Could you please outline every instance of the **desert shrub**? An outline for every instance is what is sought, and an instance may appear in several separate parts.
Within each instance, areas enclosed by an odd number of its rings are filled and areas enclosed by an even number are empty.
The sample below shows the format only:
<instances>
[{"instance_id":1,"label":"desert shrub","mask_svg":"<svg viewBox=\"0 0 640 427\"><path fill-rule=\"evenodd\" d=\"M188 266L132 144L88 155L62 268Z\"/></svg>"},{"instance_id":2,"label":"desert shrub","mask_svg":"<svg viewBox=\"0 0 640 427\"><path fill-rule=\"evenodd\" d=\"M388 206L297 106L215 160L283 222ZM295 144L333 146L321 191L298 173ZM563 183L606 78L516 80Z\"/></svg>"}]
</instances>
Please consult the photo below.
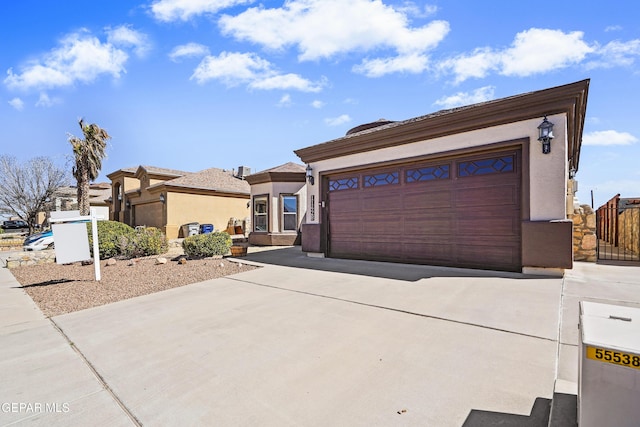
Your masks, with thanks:
<instances>
[{"instance_id":1,"label":"desert shrub","mask_svg":"<svg viewBox=\"0 0 640 427\"><path fill-rule=\"evenodd\" d=\"M229 250L232 244L232 240L229 234L225 232L212 232L214 233L202 234L186 237L183 241L182 246L186 255L193 258L196 257L207 257L219 255L225 255Z\"/></svg>"},{"instance_id":2,"label":"desert shrub","mask_svg":"<svg viewBox=\"0 0 640 427\"><path fill-rule=\"evenodd\" d=\"M123 223L115 221L97 221L99 249L100 251L100 258L103 259L118 256L123 254L123 249L126 248L126 244L135 232L133 228ZM93 242L91 228L91 223L87 223L87 227L89 238L89 244L91 252L93 252Z\"/></svg>"},{"instance_id":3,"label":"desert shrub","mask_svg":"<svg viewBox=\"0 0 640 427\"><path fill-rule=\"evenodd\" d=\"M140 228L135 230L134 233L126 236L121 241L121 245L122 255L129 257L137 257L155 255L166 253L168 249L168 243L166 238L160 229L153 227L147 227L145 228Z\"/></svg>"}]
</instances>

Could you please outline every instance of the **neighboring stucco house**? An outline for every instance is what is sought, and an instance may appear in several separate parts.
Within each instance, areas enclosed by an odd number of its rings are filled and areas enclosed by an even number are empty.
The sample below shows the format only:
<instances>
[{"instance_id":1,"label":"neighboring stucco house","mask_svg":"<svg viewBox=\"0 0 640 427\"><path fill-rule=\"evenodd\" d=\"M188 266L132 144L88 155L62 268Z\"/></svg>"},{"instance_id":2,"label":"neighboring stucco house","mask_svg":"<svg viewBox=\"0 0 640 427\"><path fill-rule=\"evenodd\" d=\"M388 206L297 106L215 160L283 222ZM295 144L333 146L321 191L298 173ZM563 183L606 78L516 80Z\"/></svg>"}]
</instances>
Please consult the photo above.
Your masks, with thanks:
<instances>
[{"instance_id":1,"label":"neighboring stucco house","mask_svg":"<svg viewBox=\"0 0 640 427\"><path fill-rule=\"evenodd\" d=\"M343 137L294 151L310 168L311 178L306 186L307 198L306 218L302 226L302 249L308 253L331 257L403 262L486 269L558 274L572 267L572 223L566 219L573 209L572 179L578 169L589 82L585 81L443 111L398 122L380 121L354 128ZM538 136L544 117L554 124L550 152L544 153Z\"/></svg>"},{"instance_id":2,"label":"neighboring stucco house","mask_svg":"<svg viewBox=\"0 0 640 427\"><path fill-rule=\"evenodd\" d=\"M251 197L252 227L248 242L255 245L295 245L300 244L300 226L306 212L306 207L305 166L290 162L279 166L247 176L246 180L251 186Z\"/></svg>"},{"instance_id":3,"label":"neighboring stucco house","mask_svg":"<svg viewBox=\"0 0 640 427\"><path fill-rule=\"evenodd\" d=\"M106 182L100 183L90 183L89 194L89 207L95 209L96 214L105 218L109 218L109 200L112 194L111 188L111 184ZM51 211L66 211L78 209L77 194L77 187L73 186L65 186L58 189L51 198L49 206ZM48 217L46 212L40 212L37 218L38 224L46 223Z\"/></svg>"},{"instance_id":4,"label":"neighboring stucco house","mask_svg":"<svg viewBox=\"0 0 640 427\"><path fill-rule=\"evenodd\" d=\"M140 166L136 168L124 168L107 175L112 182L112 195L110 219L122 222L132 226L152 226L162 229L169 239L184 237L181 233L182 225L190 223L213 224L215 230L225 230L231 218L243 220L249 216L250 188L248 182L231 171L213 168L194 173L150 166Z\"/></svg>"}]
</instances>

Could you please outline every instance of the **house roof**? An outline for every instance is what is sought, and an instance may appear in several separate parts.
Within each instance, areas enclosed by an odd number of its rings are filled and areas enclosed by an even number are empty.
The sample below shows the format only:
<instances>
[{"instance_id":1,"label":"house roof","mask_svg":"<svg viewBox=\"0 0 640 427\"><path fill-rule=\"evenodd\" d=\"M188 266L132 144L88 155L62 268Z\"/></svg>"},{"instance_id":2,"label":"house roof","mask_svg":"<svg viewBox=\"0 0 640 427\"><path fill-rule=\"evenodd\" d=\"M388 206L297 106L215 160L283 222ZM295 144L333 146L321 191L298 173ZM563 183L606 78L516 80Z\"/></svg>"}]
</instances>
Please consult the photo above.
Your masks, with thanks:
<instances>
[{"instance_id":1,"label":"house roof","mask_svg":"<svg viewBox=\"0 0 640 427\"><path fill-rule=\"evenodd\" d=\"M590 79L569 84L461 107L444 110L398 122L390 122L382 125L364 129L327 142L293 151L306 163L391 147L525 120L563 113L567 115L568 125L568 145L569 167L578 170L579 159Z\"/></svg>"},{"instance_id":2,"label":"house roof","mask_svg":"<svg viewBox=\"0 0 640 427\"><path fill-rule=\"evenodd\" d=\"M137 171L138 167L129 167L127 168L122 168L108 174L107 173L107 177L111 180L113 180L119 176L122 175L134 176L136 171Z\"/></svg>"},{"instance_id":3,"label":"house roof","mask_svg":"<svg viewBox=\"0 0 640 427\"><path fill-rule=\"evenodd\" d=\"M143 172L149 175L153 175L171 178L172 177L179 177L187 175L193 172L189 172L171 169L152 166L148 166L140 165L135 171L136 176L141 175Z\"/></svg>"},{"instance_id":4,"label":"house roof","mask_svg":"<svg viewBox=\"0 0 640 427\"><path fill-rule=\"evenodd\" d=\"M96 203L104 204L111 196L111 183L90 183L89 198L90 204L98 204ZM62 186L55 192L53 197L63 197L76 199L77 195L77 187L73 186Z\"/></svg>"},{"instance_id":5,"label":"house roof","mask_svg":"<svg viewBox=\"0 0 640 427\"><path fill-rule=\"evenodd\" d=\"M149 189L162 186L166 187L183 188L187 188L212 191L224 193L250 194L250 186L246 181L235 177L232 171L228 171L216 168L211 168L195 173L189 173L177 178L153 185Z\"/></svg>"},{"instance_id":6,"label":"house roof","mask_svg":"<svg viewBox=\"0 0 640 427\"><path fill-rule=\"evenodd\" d=\"M255 184L267 182L304 182L305 178L306 170L305 166L293 162L289 162L282 165L253 174L246 177L247 182L252 185Z\"/></svg>"}]
</instances>

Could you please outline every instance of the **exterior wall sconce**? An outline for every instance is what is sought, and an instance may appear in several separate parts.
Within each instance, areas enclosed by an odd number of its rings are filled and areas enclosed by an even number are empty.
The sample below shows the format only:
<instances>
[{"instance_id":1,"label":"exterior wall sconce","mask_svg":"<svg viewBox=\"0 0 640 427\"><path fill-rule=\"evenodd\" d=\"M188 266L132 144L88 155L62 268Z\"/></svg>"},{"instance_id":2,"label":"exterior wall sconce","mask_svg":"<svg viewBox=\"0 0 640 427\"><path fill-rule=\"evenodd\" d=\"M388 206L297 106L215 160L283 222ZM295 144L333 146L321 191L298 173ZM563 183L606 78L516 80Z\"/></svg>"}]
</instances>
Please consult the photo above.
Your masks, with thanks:
<instances>
[{"instance_id":1,"label":"exterior wall sconce","mask_svg":"<svg viewBox=\"0 0 640 427\"><path fill-rule=\"evenodd\" d=\"M131 207L131 203L128 199L125 204L127 209L129 209Z\"/></svg>"},{"instance_id":2,"label":"exterior wall sconce","mask_svg":"<svg viewBox=\"0 0 640 427\"><path fill-rule=\"evenodd\" d=\"M166 201L165 194L163 193L161 193L159 197L160 202L164 204Z\"/></svg>"},{"instance_id":3,"label":"exterior wall sconce","mask_svg":"<svg viewBox=\"0 0 640 427\"><path fill-rule=\"evenodd\" d=\"M307 163L306 172L306 177L308 181L311 185L314 185L314 180L313 171L310 165L308 164Z\"/></svg>"},{"instance_id":4,"label":"exterior wall sconce","mask_svg":"<svg viewBox=\"0 0 640 427\"><path fill-rule=\"evenodd\" d=\"M550 152L551 141L554 137L552 130L554 126L554 124L548 121L546 115L543 121L538 127L539 132L539 136L538 141L542 142L542 153L545 154L551 153Z\"/></svg>"}]
</instances>

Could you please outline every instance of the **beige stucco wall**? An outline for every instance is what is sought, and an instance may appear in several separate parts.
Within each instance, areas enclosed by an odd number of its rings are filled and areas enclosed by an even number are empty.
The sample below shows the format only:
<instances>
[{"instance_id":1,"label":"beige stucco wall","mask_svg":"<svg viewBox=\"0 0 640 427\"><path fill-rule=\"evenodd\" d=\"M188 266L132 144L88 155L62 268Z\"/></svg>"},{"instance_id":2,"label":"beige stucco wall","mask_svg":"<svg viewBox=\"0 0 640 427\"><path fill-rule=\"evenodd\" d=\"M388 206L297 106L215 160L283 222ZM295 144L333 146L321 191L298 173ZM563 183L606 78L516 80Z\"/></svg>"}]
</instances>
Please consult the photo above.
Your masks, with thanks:
<instances>
[{"instance_id":1,"label":"beige stucco wall","mask_svg":"<svg viewBox=\"0 0 640 427\"><path fill-rule=\"evenodd\" d=\"M305 183L299 182L289 183L291 182L268 182L266 183L255 184L251 186L251 202L253 205L253 197L267 194L270 196L269 213L269 232L281 232L280 203L280 195L298 195L298 227L301 224L306 213L307 201ZM252 204L247 214L252 214L253 210Z\"/></svg>"},{"instance_id":2,"label":"beige stucco wall","mask_svg":"<svg viewBox=\"0 0 640 427\"><path fill-rule=\"evenodd\" d=\"M542 117L484 129L393 147L335 158L311 163L315 178L315 185L307 184L307 196L309 201L314 194L316 202L316 212L320 212L319 206L322 199L319 194L320 187L319 174L328 171L426 155L441 153L449 151L472 148L494 143L524 138L530 138L529 151L530 219L534 221L553 220L561 220L566 218L567 170L567 120L564 113L547 117L554 125L554 137L549 154L543 154L538 139L538 127L542 121ZM319 215L314 220L307 223L319 223Z\"/></svg>"},{"instance_id":3,"label":"beige stucco wall","mask_svg":"<svg viewBox=\"0 0 640 427\"><path fill-rule=\"evenodd\" d=\"M222 231L226 229L230 218L234 218L242 220L250 216L250 211L246 204L249 202L249 195L233 197L229 197L168 192L166 197L167 221L166 232L167 238L172 239L178 237L179 230L182 225L193 222L213 224L215 230Z\"/></svg>"}]
</instances>

